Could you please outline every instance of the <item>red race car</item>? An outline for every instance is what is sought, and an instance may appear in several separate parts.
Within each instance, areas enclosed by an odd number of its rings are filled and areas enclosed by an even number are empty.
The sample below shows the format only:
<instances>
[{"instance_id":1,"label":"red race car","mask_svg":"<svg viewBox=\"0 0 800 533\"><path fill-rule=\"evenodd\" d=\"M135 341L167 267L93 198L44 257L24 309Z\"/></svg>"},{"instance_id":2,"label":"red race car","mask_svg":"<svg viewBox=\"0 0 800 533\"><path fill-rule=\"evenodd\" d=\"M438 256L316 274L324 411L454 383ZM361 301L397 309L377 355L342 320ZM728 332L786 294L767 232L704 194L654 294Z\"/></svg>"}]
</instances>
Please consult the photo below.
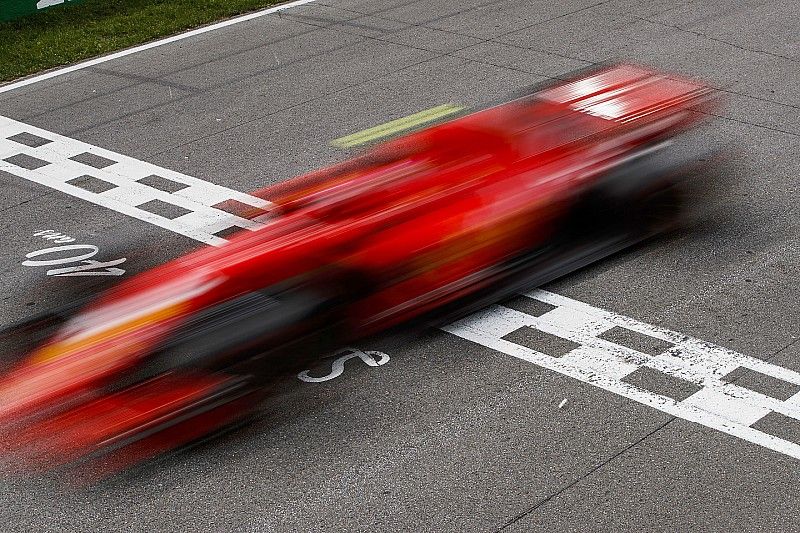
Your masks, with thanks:
<instances>
[{"instance_id":1,"label":"red race car","mask_svg":"<svg viewBox=\"0 0 800 533\"><path fill-rule=\"evenodd\" d=\"M555 278L662 230L675 220L694 168L692 155L673 149L672 138L698 122L713 103L712 90L700 84L631 65L614 65L580 73L568 81L531 91L521 97L379 145L358 158L254 193L274 203L267 225L256 231L242 231L221 248L207 247L142 274L107 291L81 308L52 313L9 328L5 334L17 344L12 363L0 377L0 416L9 458L27 470L103 458L108 469L116 470L192 442L231 424L252 410L272 377L333 349L400 326L446 320Z\"/></svg>"}]
</instances>

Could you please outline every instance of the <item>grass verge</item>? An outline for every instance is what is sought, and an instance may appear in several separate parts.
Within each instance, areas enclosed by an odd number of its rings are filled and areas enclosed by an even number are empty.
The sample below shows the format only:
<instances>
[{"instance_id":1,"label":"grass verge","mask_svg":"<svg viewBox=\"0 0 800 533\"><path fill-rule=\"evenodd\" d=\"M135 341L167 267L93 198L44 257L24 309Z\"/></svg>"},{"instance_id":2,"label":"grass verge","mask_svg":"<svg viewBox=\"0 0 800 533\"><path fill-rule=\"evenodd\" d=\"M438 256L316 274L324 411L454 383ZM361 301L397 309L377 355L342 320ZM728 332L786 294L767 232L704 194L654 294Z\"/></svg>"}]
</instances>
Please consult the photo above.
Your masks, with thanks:
<instances>
[{"instance_id":1,"label":"grass verge","mask_svg":"<svg viewBox=\"0 0 800 533\"><path fill-rule=\"evenodd\" d=\"M43 70L97 56L240 14L277 4L283 0L85 0L81 3L59 6L12 21L0 23L0 82L11 80Z\"/></svg>"}]
</instances>

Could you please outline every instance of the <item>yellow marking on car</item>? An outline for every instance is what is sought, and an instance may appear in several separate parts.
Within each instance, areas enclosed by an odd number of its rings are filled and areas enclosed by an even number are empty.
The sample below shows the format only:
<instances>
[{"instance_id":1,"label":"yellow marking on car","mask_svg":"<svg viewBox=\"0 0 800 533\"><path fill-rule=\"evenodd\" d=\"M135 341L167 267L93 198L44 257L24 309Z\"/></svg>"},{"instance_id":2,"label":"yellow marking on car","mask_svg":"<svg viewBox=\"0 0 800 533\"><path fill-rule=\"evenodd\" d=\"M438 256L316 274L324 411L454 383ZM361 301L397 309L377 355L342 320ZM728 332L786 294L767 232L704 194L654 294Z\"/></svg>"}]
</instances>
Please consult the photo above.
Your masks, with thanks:
<instances>
[{"instance_id":1,"label":"yellow marking on car","mask_svg":"<svg viewBox=\"0 0 800 533\"><path fill-rule=\"evenodd\" d=\"M453 104L444 104L425 110L379 125L333 140L330 144L339 148L349 148L361 145L377 139L387 137L391 135L438 119L445 116L461 111L464 107Z\"/></svg>"},{"instance_id":2,"label":"yellow marking on car","mask_svg":"<svg viewBox=\"0 0 800 533\"><path fill-rule=\"evenodd\" d=\"M33 364L47 363L91 346L106 341L123 334L127 334L134 330L169 319L186 312L189 308L186 302L179 302L157 309L149 313L135 317L130 320L124 321L111 327L101 329L95 334L82 338L69 338L46 345L34 352L28 361Z\"/></svg>"}]
</instances>

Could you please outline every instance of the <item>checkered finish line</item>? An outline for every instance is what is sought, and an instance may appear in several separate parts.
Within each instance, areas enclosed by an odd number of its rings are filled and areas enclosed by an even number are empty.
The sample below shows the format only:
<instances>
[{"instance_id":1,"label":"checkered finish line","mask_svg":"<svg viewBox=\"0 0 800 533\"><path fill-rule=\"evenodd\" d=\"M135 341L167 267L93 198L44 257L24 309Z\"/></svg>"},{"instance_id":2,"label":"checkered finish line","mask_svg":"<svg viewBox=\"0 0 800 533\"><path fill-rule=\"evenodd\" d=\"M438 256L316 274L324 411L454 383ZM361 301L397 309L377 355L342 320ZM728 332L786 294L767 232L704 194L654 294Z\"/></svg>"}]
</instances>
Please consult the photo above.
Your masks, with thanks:
<instances>
[{"instance_id":1,"label":"checkered finish line","mask_svg":"<svg viewBox=\"0 0 800 533\"><path fill-rule=\"evenodd\" d=\"M800 374L705 342L538 289L512 302L486 309L443 328L450 333L690 421L695 422L779 452L800 459L800 444L779 435L794 426L800 435ZM241 228L253 230L265 225L273 204L262 199L122 155L0 116L0 180L24 178L208 244L223 245L227 233ZM761 386L751 386L753 376L759 376Z\"/></svg>"},{"instance_id":2,"label":"checkered finish line","mask_svg":"<svg viewBox=\"0 0 800 533\"><path fill-rule=\"evenodd\" d=\"M535 290L505 305L495 305L443 328L455 335L558 373L609 391L683 419L709 427L790 456L800 459L800 444L775 435L785 432L787 427L797 427L800 420L800 373L675 332L654 326L543 290ZM758 387L748 388L751 382L759 383Z\"/></svg>"},{"instance_id":3,"label":"checkered finish line","mask_svg":"<svg viewBox=\"0 0 800 533\"><path fill-rule=\"evenodd\" d=\"M265 200L196 178L141 161L0 116L0 178L16 177L35 182L211 245L223 245L228 234L241 229L253 230L262 227L272 204Z\"/></svg>"}]
</instances>

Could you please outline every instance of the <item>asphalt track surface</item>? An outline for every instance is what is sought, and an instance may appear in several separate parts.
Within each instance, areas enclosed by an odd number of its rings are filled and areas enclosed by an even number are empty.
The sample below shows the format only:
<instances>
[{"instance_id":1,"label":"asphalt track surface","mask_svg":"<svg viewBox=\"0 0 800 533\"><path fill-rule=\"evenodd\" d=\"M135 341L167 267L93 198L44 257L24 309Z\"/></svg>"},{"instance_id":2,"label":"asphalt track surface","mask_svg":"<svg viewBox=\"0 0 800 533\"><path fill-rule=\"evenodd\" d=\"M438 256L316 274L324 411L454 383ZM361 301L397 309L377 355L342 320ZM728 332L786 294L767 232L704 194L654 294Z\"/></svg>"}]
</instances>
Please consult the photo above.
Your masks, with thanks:
<instances>
[{"instance_id":1,"label":"asphalt track surface","mask_svg":"<svg viewBox=\"0 0 800 533\"><path fill-rule=\"evenodd\" d=\"M716 120L691 139L696 149L723 144L731 153L723 171L732 184L718 195L723 207L690 229L639 246L549 285L547 291L716 344L789 370L800 371L800 209L798 205L800 162L800 12L795 1L570 0L563 2L461 0L457 2L324 0L196 36L0 94L0 115L239 191L248 191L345 158L347 153L328 145L332 139L447 102L478 106L524 86L608 59L627 59L705 79L728 99ZM665 412L442 331L430 331L416 339L370 347L388 353L391 360L378 367L351 360L340 377L320 384L287 379L265 406L265 414L249 427L125 479L90 489L69 490L45 480L2 482L0 513L3 530L208 531L388 530L473 531L701 530L798 531L799 459ZM33 233L48 228L101 248L96 260L127 256L125 277L198 246L197 241L27 180L3 175L0 209L3 324L66 301L86 288L87 278L46 276L44 268L21 266L25 254L53 245ZM775 431L797 443L800 432L787 418ZM311 371L314 376L330 372L330 359ZM773 384L748 378L769 396ZM800 387L781 382L793 395Z\"/></svg>"}]
</instances>

